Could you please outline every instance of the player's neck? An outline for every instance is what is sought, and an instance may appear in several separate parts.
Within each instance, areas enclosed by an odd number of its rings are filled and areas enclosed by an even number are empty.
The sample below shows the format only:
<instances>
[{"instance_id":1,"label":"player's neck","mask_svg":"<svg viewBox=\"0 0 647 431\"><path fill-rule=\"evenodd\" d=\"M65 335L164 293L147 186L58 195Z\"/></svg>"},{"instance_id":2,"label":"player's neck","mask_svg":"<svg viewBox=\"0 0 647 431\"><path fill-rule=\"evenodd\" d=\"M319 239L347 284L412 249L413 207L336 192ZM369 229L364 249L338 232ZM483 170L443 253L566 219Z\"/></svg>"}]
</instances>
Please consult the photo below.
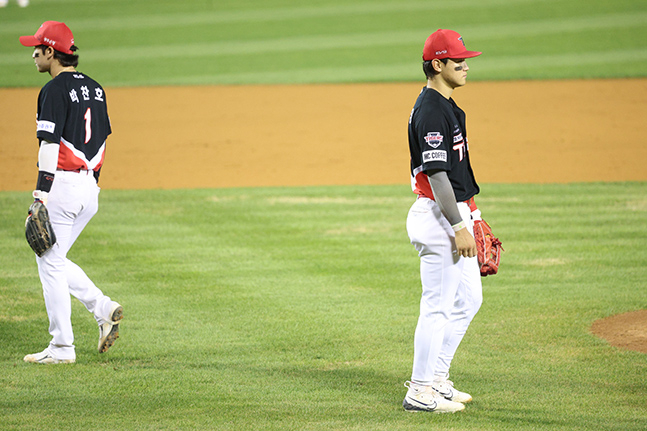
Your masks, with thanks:
<instances>
[{"instance_id":1,"label":"player's neck","mask_svg":"<svg viewBox=\"0 0 647 431\"><path fill-rule=\"evenodd\" d=\"M454 89L450 86L445 83L445 81L438 79L428 79L427 83L427 87L435 90L441 94L445 99L450 99Z\"/></svg>"},{"instance_id":2,"label":"player's neck","mask_svg":"<svg viewBox=\"0 0 647 431\"><path fill-rule=\"evenodd\" d=\"M66 67L57 62L54 62L51 66L49 72L52 78L53 78L57 77L60 73L67 72L76 72L76 71L75 67L71 66Z\"/></svg>"}]
</instances>

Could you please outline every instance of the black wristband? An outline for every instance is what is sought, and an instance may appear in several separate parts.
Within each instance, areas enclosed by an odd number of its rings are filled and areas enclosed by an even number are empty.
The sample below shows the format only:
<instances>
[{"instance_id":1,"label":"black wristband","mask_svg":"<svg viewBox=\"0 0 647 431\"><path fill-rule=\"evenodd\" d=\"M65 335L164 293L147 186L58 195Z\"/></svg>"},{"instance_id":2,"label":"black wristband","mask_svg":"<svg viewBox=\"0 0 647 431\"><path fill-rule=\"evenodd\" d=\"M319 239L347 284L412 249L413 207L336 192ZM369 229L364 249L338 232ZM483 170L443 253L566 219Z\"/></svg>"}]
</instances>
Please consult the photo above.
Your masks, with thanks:
<instances>
[{"instance_id":1,"label":"black wristband","mask_svg":"<svg viewBox=\"0 0 647 431\"><path fill-rule=\"evenodd\" d=\"M54 174L47 172L43 171L39 171L38 179L37 181L36 190L38 190L49 193L51 189L54 179Z\"/></svg>"}]
</instances>

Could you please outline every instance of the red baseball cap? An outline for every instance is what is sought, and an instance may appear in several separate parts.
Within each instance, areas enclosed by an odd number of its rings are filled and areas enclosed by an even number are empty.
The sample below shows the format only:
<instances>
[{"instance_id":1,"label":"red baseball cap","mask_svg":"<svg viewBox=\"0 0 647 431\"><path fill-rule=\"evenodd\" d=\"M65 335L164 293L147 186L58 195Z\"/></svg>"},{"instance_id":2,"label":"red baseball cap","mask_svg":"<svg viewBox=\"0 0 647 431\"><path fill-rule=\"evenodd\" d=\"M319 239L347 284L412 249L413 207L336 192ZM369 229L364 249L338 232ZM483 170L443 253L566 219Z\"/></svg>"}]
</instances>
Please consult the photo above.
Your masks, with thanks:
<instances>
[{"instance_id":1,"label":"red baseball cap","mask_svg":"<svg viewBox=\"0 0 647 431\"><path fill-rule=\"evenodd\" d=\"M471 51L467 50L460 34L454 31L445 29L439 29L428 37L425 43L423 51L423 60L426 61L436 59L443 59L447 58L462 59L475 57L481 55L483 52Z\"/></svg>"},{"instance_id":2,"label":"red baseball cap","mask_svg":"<svg viewBox=\"0 0 647 431\"><path fill-rule=\"evenodd\" d=\"M74 54L74 52L70 49L74 44L73 34L65 23L53 21L46 21L39 28L35 35L31 36L21 36L19 39L22 45L30 47L41 45L46 45L51 47L58 51L68 54Z\"/></svg>"}]
</instances>

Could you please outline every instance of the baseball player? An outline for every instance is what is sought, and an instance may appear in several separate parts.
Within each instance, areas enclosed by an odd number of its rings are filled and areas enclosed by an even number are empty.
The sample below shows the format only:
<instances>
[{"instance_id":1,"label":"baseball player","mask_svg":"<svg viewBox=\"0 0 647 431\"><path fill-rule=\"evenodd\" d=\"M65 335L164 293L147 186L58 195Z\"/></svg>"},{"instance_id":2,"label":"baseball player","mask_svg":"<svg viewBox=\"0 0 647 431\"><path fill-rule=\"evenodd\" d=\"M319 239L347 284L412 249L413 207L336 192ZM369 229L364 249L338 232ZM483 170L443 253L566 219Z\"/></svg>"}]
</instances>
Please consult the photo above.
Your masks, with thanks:
<instances>
[{"instance_id":1,"label":"baseball player","mask_svg":"<svg viewBox=\"0 0 647 431\"><path fill-rule=\"evenodd\" d=\"M104 89L95 81L76 70L78 58L72 32L63 22L46 21L34 35L19 37L22 45L35 48L32 56L39 72L48 72L52 78L41 90L38 98L37 135L40 144L38 156L38 178L33 197L47 206L57 241L53 247L40 257L36 257L45 303L50 324L49 329L52 339L48 347L42 352L24 356L26 362L44 364L74 363L76 358L71 318L71 303L70 294L77 298L94 316L99 326L99 352L106 352L113 344L119 333L119 323L123 315L123 308L101 292L81 269L66 257L69 250L97 210L99 189L97 182L104 159L106 137L111 133Z\"/></svg>"},{"instance_id":2,"label":"baseball player","mask_svg":"<svg viewBox=\"0 0 647 431\"><path fill-rule=\"evenodd\" d=\"M464 404L472 400L471 396L454 388L448 377L450 365L459 344L482 302L482 291L476 246L473 234L473 217L479 217L473 198L479 191L470 163L464 112L459 108L451 97L454 89L465 85L468 68L466 60L482 53L467 50L460 35L453 30L439 29L426 40L423 51L423 69L427 78L427 84L422 90L410 115L408 130L411 164L412 188L417 197L408 214L407 229L411 242L419 253L422 288L419 317L414 338L414 357L411 381L404 383L408 390L402 405L408 411L454 412L464 410Z\"/></svg>"}]
</instances>

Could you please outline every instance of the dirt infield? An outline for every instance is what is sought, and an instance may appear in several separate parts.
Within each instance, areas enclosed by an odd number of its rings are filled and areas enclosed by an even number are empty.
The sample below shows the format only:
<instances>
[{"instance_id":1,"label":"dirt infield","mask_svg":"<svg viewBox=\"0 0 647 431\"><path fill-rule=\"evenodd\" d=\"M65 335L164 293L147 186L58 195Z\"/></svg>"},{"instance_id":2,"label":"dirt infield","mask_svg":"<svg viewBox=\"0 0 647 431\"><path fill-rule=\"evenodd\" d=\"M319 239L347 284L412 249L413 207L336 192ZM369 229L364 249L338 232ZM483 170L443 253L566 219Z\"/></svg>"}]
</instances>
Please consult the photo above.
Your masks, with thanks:
<instances>
[{"instance_id":1,"label":"dirt infield","mask_svg":"<svg viewBox=\"0 0 647 431\"><path fill-rule=\"evenodd\" d=\"M106 162L100 185L105 189L190 188L365 184L405 184L409 182L406 124L416 96L424 84L414 83L343 85L249 86L106 88L114 134L109 138ZM642 126L647 115L647 79L552 81L470 83L453 94L456 101L466 111L471 155L479 183L553 183L599 181L647 181L647 147ZM33 190L36 178L35 112L38 88L22 89L0 89L0 190ZM605 325L596 323L592 329L620 347L647 350L645 331L638 335L638 347L626 339L637 331L605 330ZM647 312L628 316L629 322L642 322L637 328L647 328ZM623 334L618 342L612 334Z\"/></svg>"},{"instance_id":2,"label":"dirt infield","mask_svg":"<svg viewBox=\"0 0 647 431\"><path fill-rule=\"evenodd\" d=\"M633 350L647 354L647 310L640 310L633 312L625 313L596 321L591 328L591 332L596 335L607 340L611 344L623 350Z\"/></svg>"},{"instance_id":3,"label":"dirt infield","mask_svg":"<svg viewBox=\"0 0 647 431\"><path fill-rule=\"evenodd\" d=\"M101 184L102 188L170 188L361 184L407 184L409 180L406 124L414 101L423 84L400 84L122 88L107 89L109 109L114 132L110 139ZM645 138L640 127L647 113L647 79L575 81L471 83L453 93L457 102L467 113L470 148L478 182L542 182L647 180ZM29 190L34 186L36 165L35 114L38 89L0 89L0 133L3 143L0 149L0 190Z\"/></svg>"}]
</instances>

